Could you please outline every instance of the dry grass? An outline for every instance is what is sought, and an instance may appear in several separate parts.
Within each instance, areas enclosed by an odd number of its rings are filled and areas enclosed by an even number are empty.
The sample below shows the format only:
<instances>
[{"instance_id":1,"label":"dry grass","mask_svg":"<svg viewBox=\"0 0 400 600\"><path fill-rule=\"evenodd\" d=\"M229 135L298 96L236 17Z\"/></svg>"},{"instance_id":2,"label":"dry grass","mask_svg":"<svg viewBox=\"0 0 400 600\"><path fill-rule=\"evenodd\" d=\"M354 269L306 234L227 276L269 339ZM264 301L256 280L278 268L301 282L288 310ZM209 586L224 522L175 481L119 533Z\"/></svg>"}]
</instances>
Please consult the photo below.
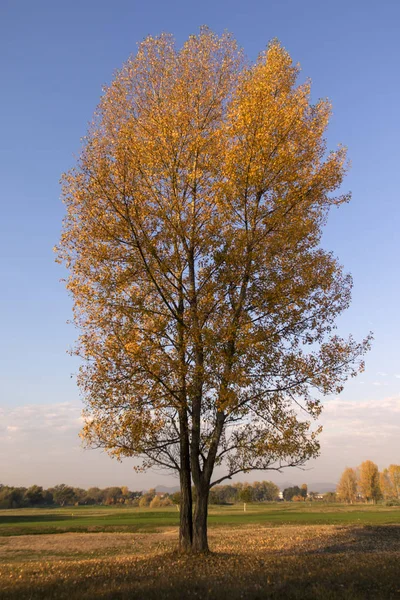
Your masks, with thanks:
<instances>
[{"instance_id":1,"label":"dry grass","mask_svg":"<svg viewBox=\"0 0 400 600\"><path fill-rule=\"evenodd\" d=\"M104 533L71 533L55 535L31 535L0 539L0 597L12 600L63 598L74 599L108 599L148 598L152 599L209 598L246 599L267 598L352 600L400 598L400 526L358 527L352 526L245 526L234 528L213 528L210 532L211 555L200 557L179 555L175 550L177 542L177 530L169 528L156 534Z\"/></svg>"}]
</instances>

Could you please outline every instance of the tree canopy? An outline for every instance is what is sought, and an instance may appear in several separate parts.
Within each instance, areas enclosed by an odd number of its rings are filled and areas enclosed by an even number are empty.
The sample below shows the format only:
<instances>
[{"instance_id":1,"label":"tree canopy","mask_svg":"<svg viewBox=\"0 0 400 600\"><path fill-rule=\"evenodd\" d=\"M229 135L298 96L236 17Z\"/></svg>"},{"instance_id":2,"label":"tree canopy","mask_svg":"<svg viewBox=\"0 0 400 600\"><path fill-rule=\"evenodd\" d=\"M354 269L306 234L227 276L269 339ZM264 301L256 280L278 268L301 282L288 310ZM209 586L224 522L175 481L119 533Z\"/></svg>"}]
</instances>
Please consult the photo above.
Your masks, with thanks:
<instances>
[{"instance_id":1,"label":"tree canopy","mask_svg":"<svg viewBox=\"0 0 400 600\"><path fill-rule=\"evenodd\" d=\"M324 135L332 108L327 100L310 103L310 83L297 84L299 68L276 40L250 65L229 33L219 37L205 27L178 50L171 34L147 38L105 89L76 166L63 177L63 195L67 210L58 255L71 271L67 284L74 300L74 318L81 332L76 351L83 359L79 380L87 409L83 436L88 444L104 448L113 456L141 458L143 468L157 466L178 471L182 490L181 537L183 548L207 549L206 523L209 488L238 473L300 464L319 453L318 429L311 424L321 411L321 396L341 391L344 381L362 368L361 356L369 344L339 337L334 331L336 317L349 306L352 282L335 257L320 247L321 232L330 208L349 201L349 195L334 195L346 171L346 148L327 153ZM191 482L198 492L192 526Z\"/></svg>"}]
</instances>

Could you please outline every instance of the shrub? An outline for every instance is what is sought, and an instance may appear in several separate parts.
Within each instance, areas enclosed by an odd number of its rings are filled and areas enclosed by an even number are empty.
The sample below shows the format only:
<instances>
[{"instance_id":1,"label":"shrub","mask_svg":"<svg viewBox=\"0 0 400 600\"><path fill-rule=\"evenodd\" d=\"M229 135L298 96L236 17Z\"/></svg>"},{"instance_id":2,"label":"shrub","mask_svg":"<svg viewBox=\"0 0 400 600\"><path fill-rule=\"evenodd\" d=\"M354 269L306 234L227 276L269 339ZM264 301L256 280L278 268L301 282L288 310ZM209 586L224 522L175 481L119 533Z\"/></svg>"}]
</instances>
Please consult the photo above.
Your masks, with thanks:
<instances>
[{"instance_id":1,"label":"shrub","mask_svg":"<svg viewBox=\"0 0 400 600\"><path fill-rule=\"evenodd\" d=\"M162 499L161 500L161 506L172 506L173 504L172 500L167 496Z\"/></svg>"},{"instance_id":2,"label":"shrub","mask_svg":"<svg viewBox=\"0 0 400 600\"><path fill-rule=\"evenodd\" d=\"M150 502L151 502L151 498L147 495L144 495L140 498L139 503L139 507L145 507L149 506Z\"/></svg>"},{"instance_id":3,"label":"shrub","mask_svg":"<svg viewBox=\"0 0 400 600\"><path fill-rule=\"evenodd\" d=\"M151 500L150 504L150 508L159 508L162 504L162 499L158 496L156 496Z\"/></svg>"}]
</instances>

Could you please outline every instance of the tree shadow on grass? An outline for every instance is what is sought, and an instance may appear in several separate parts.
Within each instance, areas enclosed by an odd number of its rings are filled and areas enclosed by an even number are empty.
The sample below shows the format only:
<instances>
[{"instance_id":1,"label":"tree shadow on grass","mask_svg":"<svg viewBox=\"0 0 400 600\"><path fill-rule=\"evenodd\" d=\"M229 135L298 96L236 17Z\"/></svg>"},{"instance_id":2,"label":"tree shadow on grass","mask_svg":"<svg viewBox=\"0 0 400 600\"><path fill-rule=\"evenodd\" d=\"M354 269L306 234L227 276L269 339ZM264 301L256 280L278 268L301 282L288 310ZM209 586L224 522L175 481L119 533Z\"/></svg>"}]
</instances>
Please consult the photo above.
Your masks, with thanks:
<instances>
[{"instance_id":1,"label":"tree shadow on grass","mask_svg":"<svg viewBox=\"0 0 400 600\"><path fill-rule=\"evenodd\" d=\"M25 581L3 589L0 593L0 598L10 600L76 599L125 600L145 599L154 600L200 599L240 600L283 599L294 600L390 600L400 597L400 584L398 576L398 552L373 555L367 552L349 555L345 553L271 556L244 555L237 553L218 553L201 556L183 556L175 552L170 552L144 559L127 559L65 563L59 567L51 568L49 572L31 569Z\"/></svg>"},{"instance_id":2,"label":"tree shadow on grass","mask_svg":"<svg viewBox=\"0 0 400 600\"><path fill-rule=\"evenodd\" d=\"M320 552L326 554L349 553L364 553L389 551L400 552L400 524L398 525L370 526L343 528L334 538L333 543L328 544L320 549ZM399 566L399 582L400 580L400 564Z\"/></svg>"}]
</instances>

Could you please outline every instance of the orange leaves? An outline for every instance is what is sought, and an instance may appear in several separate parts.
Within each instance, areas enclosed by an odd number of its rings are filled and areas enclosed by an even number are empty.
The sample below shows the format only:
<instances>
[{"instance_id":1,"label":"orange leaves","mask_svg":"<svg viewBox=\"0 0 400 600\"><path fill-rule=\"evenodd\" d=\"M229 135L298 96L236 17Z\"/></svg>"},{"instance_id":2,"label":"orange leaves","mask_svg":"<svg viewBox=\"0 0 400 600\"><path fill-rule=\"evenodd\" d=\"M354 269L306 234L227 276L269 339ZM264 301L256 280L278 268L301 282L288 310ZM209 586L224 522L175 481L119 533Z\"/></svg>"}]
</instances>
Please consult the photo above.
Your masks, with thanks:
<instances>
[{"instance_id":1,"label":"orange leaves","mask_svg":"<svg viewBox=\"0 0 400 600\"><path fill-rule=\"evenodd\" d=\"M359 489L363 497L367 500L371 500L375 501L380 498L381 494L379 479L379 474L377 465L370 460L366 460L360 465L359 472L359 478L358 483Z\"/></svg>"},{"instance_id":2,"label":"orange leaves","mask_svg":"<svg viewBox=\"0 0 400 600\"><path fill-rule=\"evenodd\" d=\"M229 34L218 36L204 27L178 50L170 34L147 38L104 91L76 168L63 176L63 197L67 209L58 255L70 271L68 288L74 300L74 320L82 332L76 352L84 359L79 379L91 417L83 433L87 440L118 456L142 455L146 465L157 464L175 469L180 465L179 443L187 435L194 470L229 457L231 469L267 468L282 457L289 464L300 464L318 452L317 432L291 408L300 401L313 419L320 413L319 395L339 391L347 377L363 367L358 358L367 350L369 341L359 344L332 336L335 319L350 303L351 280L331 254L318 247L328 208L347 200L347 195L336 198L331 194L340 186L346 169L346 151L342 147L327 156L324 137L332 106L325 99L310 105L310 83L297 84L299 68L279 42L273 41L253 66L245 63L236 43ZM238 447L230 446L230 432L239 423Z\"/></svg>"},{"instance_id":3,"label":"orange leaves","mask_svg":"<svg viewBox=\"0 0 400 600\"><path fill-rule=\"evenodd\" d=\"M349 503L353 503L356 499L357 493L357 475L355 470L351 468L346 468L342 474L336 491L339 498Z\"/></svg>"}]
</instances>

